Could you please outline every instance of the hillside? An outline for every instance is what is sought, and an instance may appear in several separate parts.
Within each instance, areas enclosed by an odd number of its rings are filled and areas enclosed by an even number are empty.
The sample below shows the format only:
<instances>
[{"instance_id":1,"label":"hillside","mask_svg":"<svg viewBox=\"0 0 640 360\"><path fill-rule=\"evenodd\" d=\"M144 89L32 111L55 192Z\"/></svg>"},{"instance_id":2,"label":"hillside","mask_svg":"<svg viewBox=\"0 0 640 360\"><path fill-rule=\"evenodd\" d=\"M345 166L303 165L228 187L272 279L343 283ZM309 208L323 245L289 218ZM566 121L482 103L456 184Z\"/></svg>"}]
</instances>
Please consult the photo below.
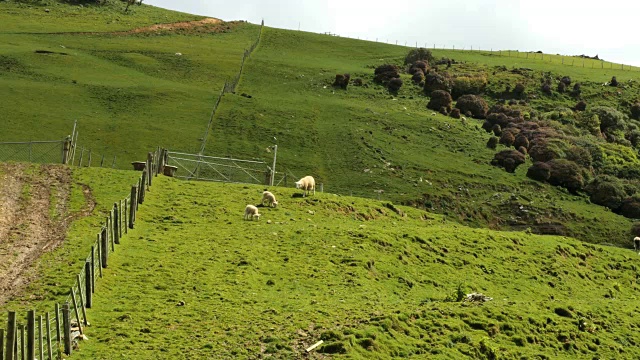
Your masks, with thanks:
<instances>
[{"instance_id":1,"label":"hillside","mask_svg":"<svg viewBox=\"0 0 640 360\"><path fill-rule=\"evenodd\" d=\"M88 339L72 357L80 359L231 358L302 358L305 348L321 339L325 342L307 358L364 359L421 356L436 358L513 359L635 358L640 355L634 336L637 326L637 254L631 251L585 244L569 238L473 229L447 221L443 217L386 202L318 193L308 198L293 197L295 190L276 188L279 204L276 209L261 208L261 221L242 221L243 205L260 201L262 186L183 182L159 176L141 210L137 226L115 252L97 287L95 304L89 315L94 326L87 328ZM473 291L494 298L486 302L459 301Z\"/></svg>"}]
</instances>

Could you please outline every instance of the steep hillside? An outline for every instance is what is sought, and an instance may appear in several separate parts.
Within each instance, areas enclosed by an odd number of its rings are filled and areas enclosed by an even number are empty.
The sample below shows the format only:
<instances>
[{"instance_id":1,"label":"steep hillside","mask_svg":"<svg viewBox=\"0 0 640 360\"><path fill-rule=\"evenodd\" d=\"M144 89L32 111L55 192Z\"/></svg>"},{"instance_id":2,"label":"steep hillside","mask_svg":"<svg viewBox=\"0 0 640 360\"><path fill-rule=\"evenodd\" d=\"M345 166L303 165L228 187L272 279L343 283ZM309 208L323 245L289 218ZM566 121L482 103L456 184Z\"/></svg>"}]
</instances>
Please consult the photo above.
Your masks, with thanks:
<instances>
[{"instance_id":1,"label":"steep hillside","mask_svg":"<svg viewBox=\"0 0 640 360\"><path fill-rule=\"evenodd\" d=\"M636 339L638 255L632 251L586 244L567 238L473 229L447 221L441 216L385 202L318 193L308 198L292 197L296 190L273 188L280 202L277 208L261 208L261 221L242 221L244 205L259 202L263 187L226 184L182 182L160 177L140 210L138 224L110 259L110 265L97 286L87 337L73 359L239 358L296 358L304 356L304 349L322 339L325 343L312 352L307 358L362 359L421 356L432 358L515 359L637 358L640 354ZM463 301L466 295L476 291L493 299L485 302Z\"/></svg>"},{"instance_id":2,"label":"steep hillside","mask_svg":"<svg viewBox=\"0 0 640 360\"><path fill-rule=\"evenodd\" d=\"M279 165L298 177L313 173L329 192L374 197L382 190L382 198L437 211L465 223L504 229L531 229L535 232L571 235L592 242L604 242L628 245L630 221L612 213L603 207L590 205L587 198L528 179L525 172L532 163L531 158L513 174L489 165L496 151L485 147L490 135L480 128L484 121L469 119L465 122L432 113L426 106L429 100L420 87L411 83L410 75L403 75L404 85L396 96L372 81L374 68L384 63L401 64L408 51L404 48L375 43L283 30L265 29L261 44L246 67L238 93L248 93L252 98L236 95L225 96L208 141L207 150L210 154L255 157L269 157L265 150L277 137ZM540 69L566 74L583 84L583 93L589 93L589 106L619 102L606 94L613 90L600 84L615 75L625 84L634 73L548 64L537 60L466 52L434 51L435 57L454 56L457 63L448 71L474 74L484 73L488 80L485 92L494 96L505 92L505 86L521 81L525 82L530 93L528 109L535 108L541 121L561 123L557 120L543 119L547 111L576 102L568 95L542 96L538 76L545 78ZM367 86L349 86L346 91L331 86L336 73L350 73L352 79L361 78ZM623 89L629 98L639 96L637 83ZM575 126L568 122L568 129L559 130L569 134L576 133ZM524 66L528 67L524 76L511 71ZM610 163L625 162L614 155ZM497 101L487 97L491 105Z\"/></svg>"}]
</instances>

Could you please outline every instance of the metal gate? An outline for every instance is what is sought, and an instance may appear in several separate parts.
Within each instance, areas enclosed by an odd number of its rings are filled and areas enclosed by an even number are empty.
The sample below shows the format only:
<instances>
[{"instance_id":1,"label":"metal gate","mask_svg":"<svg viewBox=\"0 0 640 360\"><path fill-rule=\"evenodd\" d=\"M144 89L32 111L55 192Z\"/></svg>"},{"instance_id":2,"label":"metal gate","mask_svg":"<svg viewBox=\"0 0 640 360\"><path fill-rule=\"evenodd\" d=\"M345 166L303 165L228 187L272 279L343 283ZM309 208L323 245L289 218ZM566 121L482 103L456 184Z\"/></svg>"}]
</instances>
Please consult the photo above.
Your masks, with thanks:
<instances>
[{"instance_id":1,"label":"metal gate","mask_svg":"<svg viewBox=\"0 0 640 360\"><path fill-rule=\"evenodd\" d=\"M271 169L265 161L246 160L224 157L217 157L169 151L167 151L166 164L177 168L173 177L189 180L195 180L214 181L236 183L269 184L271 175Z\"/></svg>"}]
</instances>

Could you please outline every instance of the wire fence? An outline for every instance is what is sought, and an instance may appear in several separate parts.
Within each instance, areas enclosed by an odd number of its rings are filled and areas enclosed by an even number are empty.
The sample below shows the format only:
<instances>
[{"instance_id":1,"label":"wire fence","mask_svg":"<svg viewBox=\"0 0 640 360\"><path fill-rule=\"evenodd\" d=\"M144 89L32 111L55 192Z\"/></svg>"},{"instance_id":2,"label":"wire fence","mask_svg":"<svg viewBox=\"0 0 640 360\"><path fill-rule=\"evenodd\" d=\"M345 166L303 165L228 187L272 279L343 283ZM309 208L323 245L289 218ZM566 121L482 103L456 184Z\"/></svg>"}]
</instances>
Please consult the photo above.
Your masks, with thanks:
<instances>
[{"instance_id":1,"label":"wire fence","mask_svg":"<svg viewBox=\"0 0 640 360\"><path fill-rule=\"evenodd\" d=\"M44 163L63 163L64 155L64 146L65 140L43 141L13 142L0 142L0 162L6 162L10 161L21 162Z\"/></svg>"},{"instance_id":2,"label":"wire fence","mask_svg":"<svg viewBox=\"0 0 640 360\"><path fill-rule=\"evenodd\" d=\"M115 203L98 232L90 253L84 260L82 268L75 278L73 284L69 289L69 294L61 306L56 303L54 311L37 315L33 310L27 311L26 320L19 320L15 311L8 311L6 325L0 324L0 360L36 359L61 359L71 354L81 340L85 339L84 328L89 325L87 310L91 308L96 287L96 280L103 277L103 269L108 267L109 254L115 252L116 246L135 225L139 204L143 204L146 192L152 184L152 178L162 172L163 162L159 151L149 153L140 177L123 199Z\"/></svg>"},{"instance_id":3,"label":"wire fence","mask_svg":"<svg viewBox=\"0 0 640 360\"><path fill-rule=\"evenodd\" d=\"M258 36L254 43L249 48L244 51L239 71L234 77L226 81L215 101L206 130L202 138L202 142L199 153L204 155L206 144L213 120L219 105L224 94L234 92L240 80L244 68L245 62L260 43L264 26L264 21L262 21Z\"/></svg>"}]
</instances>

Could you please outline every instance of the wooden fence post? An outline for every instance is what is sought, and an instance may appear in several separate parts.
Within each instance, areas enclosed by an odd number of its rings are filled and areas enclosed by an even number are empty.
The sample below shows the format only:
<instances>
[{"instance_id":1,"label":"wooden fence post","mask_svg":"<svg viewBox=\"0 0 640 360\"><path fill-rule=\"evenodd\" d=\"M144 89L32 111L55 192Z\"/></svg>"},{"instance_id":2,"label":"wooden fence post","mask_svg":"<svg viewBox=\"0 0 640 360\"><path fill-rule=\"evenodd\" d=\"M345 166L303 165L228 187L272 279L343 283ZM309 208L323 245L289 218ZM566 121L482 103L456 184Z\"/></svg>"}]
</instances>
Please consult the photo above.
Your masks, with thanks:
<instances>
[{"instance_id":1,"label":"wooden fence post","mask_svg":"<svg viewBox=\"0 0 640 360\"><path fill-rule=\"evenodd\" d=\"M137 188L136 186L132 186L131 191L131 202L129 205L129 228L132 229L134 228L135 215L137 195Z\"/></svg>"},{"instance_id":2,"label":"wooden fence post","mask_svg":"<svg viewBox=\"0 0 640 360\"><path fill-rule=\"evenodd\" d=\"M130 215L127 213L131 211L131 208L129 204L128 203L128 198L125 198L124 201L124 219L125 223L124 226L124 230L125 234L128 234L128 230L131 219Z\"/></svg>"},{"instance_id":3,"label":"wooden fence post","mask_svg":"<svg viewBox=\"0 0 640 360\"><path fill-rule=\"evenodd\" d=\"M55 309L56 335L57 349L58 358L60 359L62 358L61 354L62 342L61 334L60 319L60 307L58 303L56 303L55 305Z\"/></svg>"},{"instance_id":4,"label":"wooden fence post","mask_svg":"<svg viewBox=\"0 0 640 360\"><path fill-rule=\"evenodd\" d=\"M7 330L7 340L5 348L0 348L0 352L4 350L4 356L5 360L18 360L13 356L15 355L14 350L15 346L17 342L16 335L16 313L12 311L8 311Z\"/></svg>"},{"instance_id":5,"label":"wooden fence post","mask_svg":"<svg viewBox=\"0 0 640 360\"><path fill-rule=\"evenodd\" d=\"M79 299L82 311L84 322L83 322L86 327L88 323L88 322L86 314L85 301L84 295L82 290L82 286L80 274L77 274L78 291Z\"/></svg>"},{"instance_id":6,"label":"wooden fence post","mask_svg":"<svg viewBox=\"0 0 640 360\"><path fill-rule=\"evenodd\" d=\"M53 360L53 354L51 340L51 332L50 321L51 321L49 312L47 312L45 317L46 325L47 342L47 346L48 358L51 360Z\"/></svg>"},{"instance_id":7,"label":"wooden fence post","mask_svg":"<svg viewBox=\"0 0 640 360\"><path fill-rule=\"evenodd\" d=\"M82 324L80 320L80 315L78 309L75 291L74 290L72 286L70 294L72 298L74 308L74 312L76 317L76 321L77 321L79 331L82 336L83 333Z\"/></svg>"},{"instance_id":8,"label":"wooden fence post","mask_svg":"<svg viewBox=\"0 0 640 360\"><path fill-rule=\"evenodd\" d=\"M92 154L92 150L89 150L88 160L88 164L87 167L90 167L91 166Z\"/></svg>"},{"instance_id":9,"label":"wooden fence post","mask_svg":"<svg viewBox=\"0 0 640 360\"><path fill-rule=\"evenodd\" d=\"M114 242L113 225L113 211L114 210L110 211L109 215L106 220L108 237L111 245L111 251L114 252L115 250Z\"/></svg>"},{"instance_id":10,"label":"wooden fence post","mask_svg":"<svg viewBox=\"0 0 640 360\"><path fill-rule=\"evenodd\" d=\"M150 152L149 151L147 158L147 173L148 171L147 179L149 188L152 184L153 172L153 163L154 165L153 158L153 154Z\"/></svg>"},{"instance_id":11,"label":"wooden fence post","mask_svg":"<svg viewBox=\"0 0 640 360\"><path fill-rule=\"evenodd\" d=\"M27 353L27 359L32 360L35 358L35 311L30 309L27 313L27 350L26 355Z\"/></svg>"},{"instance_id":12,"label":"wooden fence post","mask_svg":"<svg viewBox=\"0 0 640 360\"><path fill-rule=\"evenodd\" d=\"M137 196L135 204L136 209L136 213L139 207L140 201L140 195L142 184L142 176L138 179L137 190Z\"/></svg>"},{"instance_id":13,"label":"wooden fence post","mask_svg":"<svg viewBox=\"0 0 640 360\"><path fill-rule=\"evenodd\" d=\"M119 206L118 219L119 219L118 224L118 228L119 238L122 238L123 234L123 227L124 219L126 214L126 210L124 210L123 201L123 200L118 201Z\"/></svg>"},{"instance_id":14,"label":"wooden fence post","mask_svg":"<svg viewBox=\"0 0 640 360\"><path fill-rule=\"evenodd\" d=\"M39 337L38 345L39 349L39 359L44 359L44 339L43 334L42 319L43 321L42 315L39 315L38 319Z\"/></svg>"},{"instance_id":15,"label":"wooden fence post","mask_svg":"<svg viewBox=\"0 0 640 360\"><path fill-rule=\"evenodd\" d=\"M103 233L98 233L97 236L97 243L98 259L98 263L99 275L101 279L103 277L102 270L102 245L101 234Z\"/></svg>"},{"instance_id":16,"label":"wooden fence post","mask_svg":"<svg viewBox=\"0 0 640 360\"><path fill-rule=\"evenodd\" d=\"M0 328L0 360L4 360L5 358L5 353L4 355L5 350L4 341L4 328Z\"/></svg>"},{"instance_id":17,"label":"wooden fence post","mask_svg":"<svg viewBox=\"0 0 640 360\"><path fill-rule=\"evenodd\" d=\"M139 204L143 204L145 195L145 191L147 178L147 171L144 171L142 174L141 187L140 185L139 192L139 198L138 202Z\"/></svg>"},{"instance_id":18,"label":"wooden fence post","mask_svg":"<svg viewBox=\"0 0 640 360\"><path fill-rule=\"evenodd\" d=\"M119 211L119 207L117 203L114 203L113 214L114 214L113 221L113 236L115 244L120 244L120 236L119 225L120 221L119 218L120 216Z\"/></svg>"},{"instance_id":19,"label":"wooden fence post","mask_svg":"<svg viewBox=\"0 0 640 360\"><path fill-rule=\"evenodd\" d=\"M88 259L85 264L85 304L87 308L91 308L92 306L92 295L93 291L92 286L92 264Z\"/></svg>"},{"instance_id":20,"label":"wooden fence post","mask_svg":"<svg viewBox=\"0 0 640 360\"><path fill-rule=\"evenodd\" d=\"M94 293L95 291L95 271L96 267L95 258L95 246L92 245L91 250L91 256L90 263L91 271L90 276L91 274L91 292Z\"/></svg>"},{"instance_id":21,"label":"wooden fence post","mask_svg":"<svg viewBox=\"0 0 640 360\"><path fill-rule=\"evenodd\" d=\"M103 166L105 157L103 153L100 164L101 169Z\"/></svg>"},{"instance_id":22,"label":"wooden fence post","mask_svg":"<svg viewBox=\"0 0 640 360\"><path fill-rule=\"evenodd\" d=\"M107 268L108 256L109 249L108 248L108 244L107 229L103 228L100 235L100 240L101 246L100 245L101 256L101 268ZM102 273L101 276L102 278Z\"/></svg>"},{"instance_id":23,"label":"wooden fence post","mask_svg":"<svg viewBox=\"0 0 640 360\"><path fill-rule=\"evenodd\" d=\"M63 151L62 164L68 164L70 157L71 142L71 138L69 137L67 137L64 142L63 145Z\"/></svg>"},{"instance_id":24,"label":"wooden fence post","mask_svg":"<svg viewBox=\"0 0 640 360\"><path fill-rule=\"evenodd\" d=\"M64 353L67 355L71 355L72 348L71 347L71 331L70 322L69 303L66 301L62 308L63 325L64 337Z\"/></svg>"},{"instance_id":25,"label":"wooden fence post","mask_svg":"<svg viewBox=\"0 0 640 360\"><path fill-rule=\"evenodd\" d=\"M20 351L20 352L22 359L25 359L26 349L25 331L25 327L24 325L20 325L20 333L21 339L20 344L21 342ZM18 350L16 347L16 358L17 360L17 356Z\"/></svg>"},{"instance_id":26,"label":"wooden fence post","mask_svg":"<svg viewBox=\"0 0 640 360\"><path fill-rule=\"evenodd\" d=\"M83 158L84 152L85 151L84 147L82 147L81 154L79 161L78 167L82 167Z\"/></svg>"}]
</instances>

